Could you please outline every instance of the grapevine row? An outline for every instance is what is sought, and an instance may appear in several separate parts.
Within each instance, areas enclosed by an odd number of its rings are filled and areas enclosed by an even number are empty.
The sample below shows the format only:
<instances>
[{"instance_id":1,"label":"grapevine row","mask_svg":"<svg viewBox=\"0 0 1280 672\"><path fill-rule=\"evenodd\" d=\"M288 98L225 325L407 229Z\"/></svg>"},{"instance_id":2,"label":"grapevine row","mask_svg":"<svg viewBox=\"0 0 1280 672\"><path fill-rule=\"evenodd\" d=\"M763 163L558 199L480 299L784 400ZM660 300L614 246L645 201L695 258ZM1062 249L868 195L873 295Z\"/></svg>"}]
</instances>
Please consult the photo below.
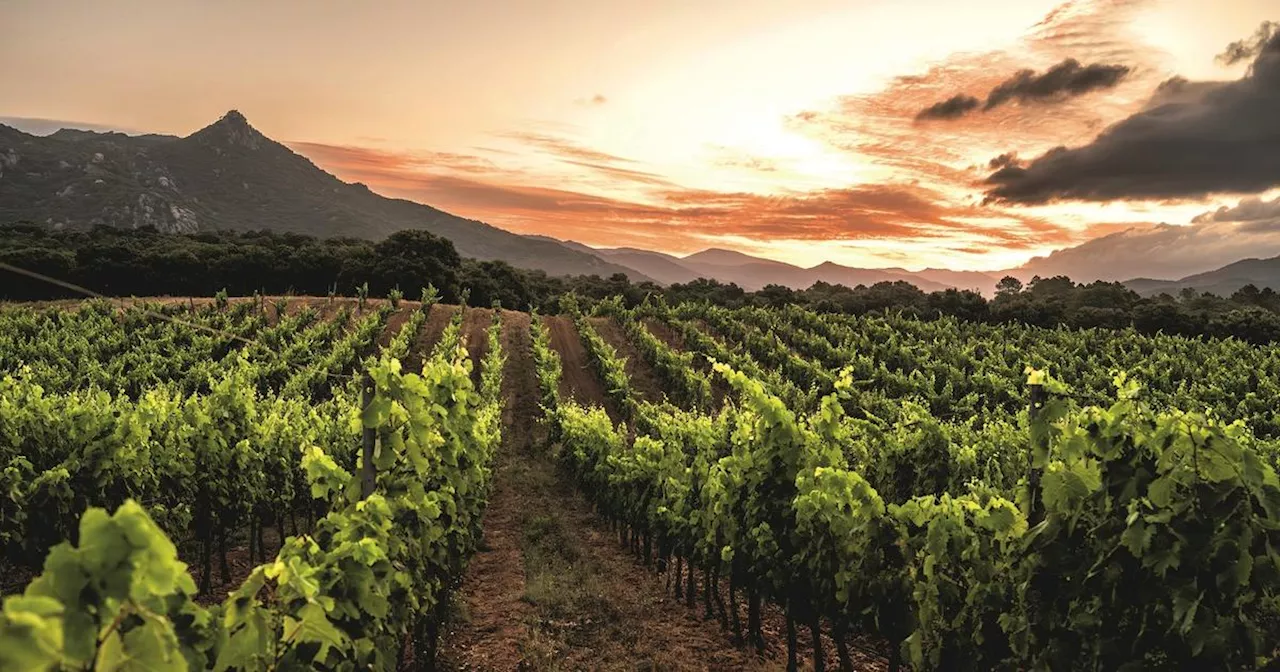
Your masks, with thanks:
<instances>
[{"instance_id":1,"label":"grapevine row","mask_svg":"<svg viewBox=\"0 0 1280 672\"><path fill-rule=\"evenodd\" d=\"M465 348L460 344L425 363L421 373L402 373L397 360L385 357L367 369L374 388L367 404L346 406L337 420L339 438L323 450L308 440L293 443L305 495L324 512L307 534L289 537L272 560L261 565L221 604L206 609L195 602L196 586L172 543L142 505L128 498L110 515L95 506L82 515L76 536L51 550L42 573L21 595L6 598L0 622L0 669L60 669L92 665L112 669L130 660L153 669L395 669L406 638L413 639L415 655L430 657L442 603L475 546L489 479L488 464L501 436L499 393L503 357L497 321L488 332L489 345L479 390L473 384ZM370 433L376 439L374 492L363 498L354 471L357 433ZM258 418L230 402L209 407L220 429L230 425L252 432ZM260 452L261 433L237 441L242 456ZM227 386L242 402L254 396L253 388L229 379Z\"/></svg>"},{"instance_id":2,"label":"grapevine row","mask_svg":"<svg viewBox=\"0 0 1280 672\"><path fill-rule=\"evenodd\" d=\"M1271 625L1280 614L1280 485L1259 441L1240 424L1224 424L1208 415L1152 410L1132 381L1119 376L1110 407L1078 407L1060 384L1036 375L1055 395L1025 433L1010 425L992 441L1004 488L958 482L953 474L920 474L904 467L931 463L882 455L874 443L886 436L924 432L915 444L928 447L941 429L921 407L916 418L881 429L846 414L841 397L853 388L847 373L812 412L798 414L758 380L718 363L714 369L736 390L736 404L713 416L660 409L633 438L603 412L555 397L556 364L535 324L535 360L560 458L603 513L632 534L644 556L652 548L703 569L705 609L738 630L737 593L745 592L748 637L759 642L762 601L778 602L793 624L806 624L817 633L829 624L847 665L846 636L855 631L886 641L892 667L904 662L923 669L1110 669L1196 665L1206 669L1253 668L1272 656L1280 637ZM1031 442L1038 487L1012 474ZM728 609L717 585L723 576L729 578Z\"/></svg>"}]
</instances>

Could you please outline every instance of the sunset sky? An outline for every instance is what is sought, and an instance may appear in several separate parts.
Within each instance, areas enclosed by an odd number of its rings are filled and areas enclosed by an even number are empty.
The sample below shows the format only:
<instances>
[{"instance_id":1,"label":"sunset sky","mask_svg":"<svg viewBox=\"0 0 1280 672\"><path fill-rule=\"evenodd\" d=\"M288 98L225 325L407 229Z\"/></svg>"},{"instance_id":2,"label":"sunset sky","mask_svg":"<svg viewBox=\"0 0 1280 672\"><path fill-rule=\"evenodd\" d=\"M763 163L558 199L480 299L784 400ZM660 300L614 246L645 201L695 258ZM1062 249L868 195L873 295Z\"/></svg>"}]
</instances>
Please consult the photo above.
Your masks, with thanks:
<instances>
[{"instance_id":1,"label":"sunset sky","mask_svg":"<svg viewBox=\"0 0 1280 672\"><path fill-rule=\"evenodd\" d=\"M0 10L0 122L37 132L60 124L186 135L236 108L257 128L344 179L523 233L539 233L599 246L634 246L680 254L720 246L808 266L827 260L862 267L998 269L1135 224L1183 223L1247 197L1277 198L1280 179L1250 177L1168 189L1119 179L1103 189L1063 172L1059 158L1033 161L1052 148L1088 146L1089 153L1064 157L1085 172L1105 146L1098 133L1147 108L1161 83L1176 75L1198 84L1266 75L1250 54L1229 65L1215 56L1280 14L1276 0L1106 0L1068 2L1037 0L652 0L638 4L584 0L359 3L161 0L9 0ZM992 163L1001 154L1016 154L1017 160Z\"/></svg>"}]
</instances>

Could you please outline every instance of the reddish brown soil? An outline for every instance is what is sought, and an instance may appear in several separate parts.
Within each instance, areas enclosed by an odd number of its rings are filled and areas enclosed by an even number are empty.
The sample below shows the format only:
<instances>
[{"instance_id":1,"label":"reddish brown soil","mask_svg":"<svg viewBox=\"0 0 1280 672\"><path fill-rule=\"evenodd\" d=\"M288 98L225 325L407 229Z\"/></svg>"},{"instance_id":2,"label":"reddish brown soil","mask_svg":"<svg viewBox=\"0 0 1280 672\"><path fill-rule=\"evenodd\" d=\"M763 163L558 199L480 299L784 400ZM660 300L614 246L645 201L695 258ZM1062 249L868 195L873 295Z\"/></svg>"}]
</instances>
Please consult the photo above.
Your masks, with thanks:
<instances>
[{"instance_id":1,"label":"reddish brown soil","mask_svg":"<svg viewBox=\"0 0 1280 672\"><path fill-rule=\"evenodd\" d=\"M503 352L507 359L504 371L504 393L506 400L503 413L504 429L503 454L527 454L534 444L537 417L541 412L533 362L530 329L531 319L528 313L506 310L502 310L502 336Z\"/></svg>"},{"instance_id":2,"label":"reddish brown soil","mask_svg":"<svg viewBox=\"0 0 1280 672\"><path fill-rule=\"evenodd\" d=\"M436 304L431 306L427 319L421 329L406 361L404 371L420 371L423 360L428 357L457 309L457 306Z\"/></svg>"},{"instance_id":3,"label":"reddish brown soil","mask_svg":"<svg viewBox=\"0 0 1280 672\"><path fill-rule=\"evenodd\" d=\"M321 298L300 298L294 297L289 299L286 305L285 314L290 315L294 314L306 308L309 308L315 311L320 315L325 315L326 309L327 299ZM269 298L267 302L269 312L273 318L272 323L278 322L280 316L276 312L275 308L271 306L275 298Z\"/></svg>"},{"instance_id":4,"label":"reddish brown soil","mask_svg":"<svg viewBox=\"0 0 1280 672\"><path fill-rule=\"evenodd\" d=\"M715 624L704 623L666 595L660 577L636 562L618 546L613 535L592 512L590 507L553 468L534 420L540 411L528 334L528 314L504 312L504 346L507 359L504 382L507 405L504 411L504 444L495 469L494 487L483 523L485 543L469 567L456 600L460 616L443 635L438 667L448 670L570 669L574 670L697 669L737 670L780 669L781 662L770 658L765 663L733 645ZM544 596L526 582L531 559L525 556L531 521L551 516L569 536L572 578L588 582L593 597L582 611L550 613L539 601ZM562 352L578 353L579 369L590 375L580 358L584 354L569 320L557 320L560 341L552 340ZM547 566L540 566L540 580L546 581ZM597 397L603 394L598 381L594 381Z\"/></svg>"},{"instance_id":5,"label":"reddish brown soil","mask_svg":"<svg viewBox=\"0 0 1280 672\"><path fill-rule=\"evenodd\" d=\"M377 349L380 350L388 346L393 339L399 334L405 324L409 319L416 308L411 308L401 303L398 309L390 315L387 319L382 332L379 336L376 343Z\"/></svg>"},{"instance_id":6,"label":"reddish brown soil","mask_svg":"<svg viewBox=\"0 0 1280 672\"><path fill-rule=\"evenodd\" d=\"M665 398L661 383L652 368L630 340L615 319L608 317L591 318L591 324L605 341L615 348L618 354L626 359L625 369L631 380L633 389L643 399L657 404Z\"/></svg>"},{"instance_id":7,"label":"reddish brown soil","mask_svg":"<svg viewBox=\"0 0 1280 672\"><path fill-rule=\"evenodd\" d=\"M493 310L486 308L467 308L462 323L462 338L472 364L472 376L474 382L479 383L481 372L481 362L488 348L487 343L487 330L492 323L493 315Z\"/></svg>"},{"instance_id":8,"label":"reddish brown soil","mask_svg":"<svg viewBox=\"0 0 1280 672\"><path fill-rule=\"evenodd\" d=\"M579 563L588 568L588 576L598 591L598 600L605 605L599 624L583 618L563 618L541 622L540 627L559 635L559 647L552 650L548 660L534 669L613 670L779 670L786 666L769 652L762 661L744 649L736 647L716 625L700 621L699 610L688 610L667 593L661 575L642 565L618 545L617 538L591 510L590 505L561 478L550 493L566 528L575 532L580 541L575 552L580 554Z\"/></svg>"},{"instance_id":9,"label":"reddish brown soil","mask_svg":"<svg viewBox=\"0 0 1280 672\"><path fill-rule=\"evenodd\" d=\"M520 525L521 497L507 476L512 462L527 455L533 442L535 416L539 412L529 333L530 315L503 310L503 347L507 360L504 370L503 444L494 468L493 487L483 521L484 541L480 550L472 559L455 600L465 605L466 620L452 623L442 636L438 661L441 669L474 670L513 670L519 668L521 659L520 645L524 637L531 608L523 599L525 588Z\"/></svg>"},{"instance_id":10,"label":"reddish brown soil","mask_svg":"<svg viewBox=\"0 0 1280 672\"><path fill-rule=\"evenodd\" d=\"M571 398L582 404L606 406L606 391L591 365L590 360L571 319L564 316L543 316L544 321L550 332L552 347L557 351L561 358L563 373L560 390L561 396Z\"/></svg>"},{"instance_id":11,"label":"reddish brown soil","mask_svg":"<svg viewBox=\"0 0 1280 672\"><path fill-rule=\"evenodd\" d=\"M712 409L717 410L722 408L729 393L728 385L722 377L715 374L712 370L708 359L701 352L695 352L694 363L698 370L708 377L711 385L712 401ZM669 325L660 320L652 318L644 321L645 326L651 333L669 346L678 350L686 350L681 334Z\"/></svg>"},{"instance_id":12,"label":"reddish brown soil","mask_svg":"<svg viewBox=\"0 0 1280 672\"><path fill-rule=\"evenodd\" d=\"M658 319L650 318L643 321L644 326L658 339L670 347L677 349L683 349L684 346L682 336L674 330L668 325Z\"/></svg>"},{"instance_id":13,"label":"reddish brown soil","mask_svg":"<svg viewBox=\"0 0 1280 672\"><path fill-rule=\"evenodd\" d=\"M534 419L539 412L526 314L504 312L505 386L504 445L495 465L494 487L484 521L485 545L471 562L457 597L457 620L447 629L441 643L440 668L447 670L581 669L586 670L776 670L785 668L785 619L777 607L765 607L763 623L767 646L762 658L736 646L715 621L702 621L702 600L691 610L668 594L663 577L619 546L615 535L553 465ZM581 401L600 404L605 397L570 319L546 317L553 344L565 363L565 393ZM530 530L548 525L567 535L551 541L566 566L546 560L529 539ZM858 670L883 669L880 658L854 649ZM808 630L799 629L801 668L809 666ZM835 644L826 641L829 669L836 669ZM576 599L556 600L556 591L576 593ZM739 601L742 622L746 621L745 602Z\"/></svg>"},{"instance_id":14,"label":"reddish brown soil","mask_svg":"<svg viewBox=\"0 0 1280 672\"><path fill-rule=\"evenodd\" d=\"M205 606L219 604L226 598L227 594L239 588L260 562L251 562L247 539L237 539L234 543L229 541L227 556L230 575L224 579L222 574L220 559L215 547L211 564L210 590L197 596L194 601ZM180 559L188 563L188 571L198 587L201 581L202 570L198 545L192 545L190 549L184 549ZM267 557L273 560L280 549L281 539L278 528L272 527L264 527L263 534ZM241 533L247 533L247 528Z\"/></svg>"}]
</instances>

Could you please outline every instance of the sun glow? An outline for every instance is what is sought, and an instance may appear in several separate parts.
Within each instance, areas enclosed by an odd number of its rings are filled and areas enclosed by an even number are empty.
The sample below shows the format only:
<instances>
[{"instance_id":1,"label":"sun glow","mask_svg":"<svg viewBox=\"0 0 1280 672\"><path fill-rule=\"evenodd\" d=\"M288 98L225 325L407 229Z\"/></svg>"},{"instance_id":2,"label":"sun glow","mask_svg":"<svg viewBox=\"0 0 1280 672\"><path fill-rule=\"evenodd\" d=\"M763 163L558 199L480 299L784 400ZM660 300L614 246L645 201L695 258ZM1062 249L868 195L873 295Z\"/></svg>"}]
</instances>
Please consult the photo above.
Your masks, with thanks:
<instances>
[{"instance_id":1,"label":"sun glow","mask_svg":"<svg viewBox=\"0 0 1280 672\"><path fill-rule=\"evenodd\" d=\"M1081 146L1141 107L1159 82L1171 74L1229 81L1246 67L1220 68L1212 57L1271 16L1276 0L1232 0L1209 12L1201 0L791 0L750 0L506 3L497 22L488 3L390 3L376 12L333 3L309 13L303 29L294 3L201 3L190 0L133 0L129 19L107 4L46 0L7 7L0 25L0 54L24 66L0 70L5 114L54 124L59 119L185 135L234 106L270 137L309 145L308 154L322 167L381 191L500 226L609 246L623 239L687 252L697 245L731 247L808 266L826 260L865 266L983 268L1010 265L1127 225L1187 224L1198 214L1239 201L1234 197L1172 203L1116 202L981 207L991 158L1013 151L1025 162L1056 146ZM1066 58L1133 66L1133 74L1113 90L1096 92L1074 104L1012 105L935 124L914 123L917 111L955 94L980 96L1021 68L1043 69ZM234 30L245 49L226 50L226 31Z\"/></svg>"}]
</instances>

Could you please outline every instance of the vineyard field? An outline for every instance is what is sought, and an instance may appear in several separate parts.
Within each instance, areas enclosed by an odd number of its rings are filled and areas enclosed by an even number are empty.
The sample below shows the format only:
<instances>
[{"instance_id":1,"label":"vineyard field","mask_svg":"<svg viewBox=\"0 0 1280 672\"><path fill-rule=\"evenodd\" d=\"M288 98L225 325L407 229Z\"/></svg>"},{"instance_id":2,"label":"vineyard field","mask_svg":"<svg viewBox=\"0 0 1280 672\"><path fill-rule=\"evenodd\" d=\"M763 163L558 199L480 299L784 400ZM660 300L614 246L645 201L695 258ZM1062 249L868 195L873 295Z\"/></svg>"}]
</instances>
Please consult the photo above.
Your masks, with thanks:
<instances>
[{"instance_id":1,"label":"vineyard field","mask_svg":"<svg viewBox=\"0 0 1280 672\"><path fill-rule=\"evenodd\" d=\"M0 305L0 671L98 669L684 669L1013 670L1278 669L1280 649L1280 348L1219 339L1140 334L1132 330L1072 329L781 309L563 298L558 316L443 304L430 287L414 298L241 297Z\"/></svg>"}]
</instances>

